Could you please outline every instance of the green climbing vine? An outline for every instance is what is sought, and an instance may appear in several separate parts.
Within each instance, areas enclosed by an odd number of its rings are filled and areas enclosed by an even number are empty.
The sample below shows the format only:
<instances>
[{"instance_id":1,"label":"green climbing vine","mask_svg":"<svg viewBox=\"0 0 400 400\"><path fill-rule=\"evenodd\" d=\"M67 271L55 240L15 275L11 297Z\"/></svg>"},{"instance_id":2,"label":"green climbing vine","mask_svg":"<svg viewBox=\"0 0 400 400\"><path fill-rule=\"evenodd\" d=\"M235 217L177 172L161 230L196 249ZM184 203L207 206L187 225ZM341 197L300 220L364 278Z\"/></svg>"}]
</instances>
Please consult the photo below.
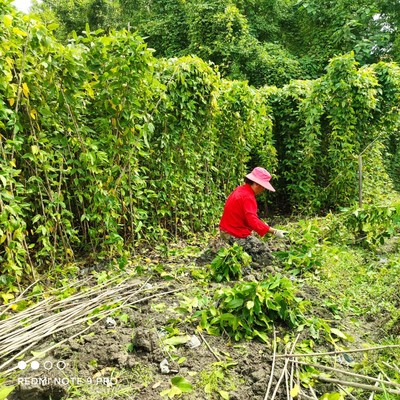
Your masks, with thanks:
<instances>
[{"instance_id":1,"label":"green climbing vine","mask_svg":"<svg viewBox=\"0 0 400 400\"><path fill-rule=\"evenodd\" d=\"M246 171L259 164L273 172L278 202L290 210L314 212L350 205L357 201L357 156L363 152L365 181L365 201L372 199L377 192L390 190L393 183L398 185L399 146L398 139L400 81L397 65L385 63L359 68L352 53L332 59L325 75L314 81L294 81L282 88L266 87L255 89L246 82L223 79L212 65L196 57L156 59L141 37L129 31L91 32L88 25L82 36L74 35L67 46L54 39L55 24L48 25L18 13L4 1L0 0L0 155L0 258L2 283L19 281L26 276L34 276L37 269L54 268L57 263L72 262L83 253L106 257L121 255L126 245L136 245L142 241L158 241L206 230L217 223L226 195L243 180Z\"/></svg>"}]
</instances>

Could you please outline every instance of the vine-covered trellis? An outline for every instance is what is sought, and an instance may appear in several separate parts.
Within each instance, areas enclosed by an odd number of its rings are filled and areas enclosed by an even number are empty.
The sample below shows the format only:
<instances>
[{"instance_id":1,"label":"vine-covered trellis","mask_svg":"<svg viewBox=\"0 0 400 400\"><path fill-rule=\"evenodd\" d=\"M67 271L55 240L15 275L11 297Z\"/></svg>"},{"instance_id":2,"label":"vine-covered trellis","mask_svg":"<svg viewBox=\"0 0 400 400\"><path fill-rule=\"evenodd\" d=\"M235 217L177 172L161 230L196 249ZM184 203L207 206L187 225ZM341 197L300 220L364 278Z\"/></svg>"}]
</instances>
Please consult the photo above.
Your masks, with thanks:
<instances>
[{"instance_id":1,"label":"vine-covered trellis","mask_svg":"<svg viewBox=\"0 0 400 400\"><path fill-rule=\"evenodd\" d=\"M254 89L245 82L223 80L212 66L193 56L157 61L139 36L126 31L112 32L106 36L90 33L89 26L84 37L76 37L66 47L54 39L50 30L57 29L20 14L0 0L0 70L0 259L2 279L19 279L26 273L34 274L34 269L72 260L81 252L120 254L125 246L143 240L152 241L209 229L217 222L226 196L242 179L247 169L258 164L270 169L278 180L276 198L292 209L315 212L357 202L357 155L378 135L382 136L365 155L365 197L373 198L379 190L387 190L398 171L399 148L397 134L400 83L398 66L382 63L359 69L351 54L333 59L325 76L313 81L296 81L280 89L273 87Z\"/></svg>"}]
</instances>

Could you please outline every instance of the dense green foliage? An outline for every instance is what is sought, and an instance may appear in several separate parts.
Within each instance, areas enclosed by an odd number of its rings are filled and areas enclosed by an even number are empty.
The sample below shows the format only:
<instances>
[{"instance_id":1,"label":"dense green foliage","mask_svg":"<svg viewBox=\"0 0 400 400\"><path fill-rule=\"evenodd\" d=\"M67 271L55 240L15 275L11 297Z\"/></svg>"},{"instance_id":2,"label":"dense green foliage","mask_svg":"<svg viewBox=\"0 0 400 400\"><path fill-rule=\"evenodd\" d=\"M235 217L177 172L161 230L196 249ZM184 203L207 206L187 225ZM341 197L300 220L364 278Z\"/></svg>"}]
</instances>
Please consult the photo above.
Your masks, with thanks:
<instances>
[{"instance_id":1,"label":"dense green foliage","mask_svg":"<svg viewBox=\"0 0 400 400\"><path fill-rule=\"evenodd\" d=\"M39 14L42 21L49 23L56 23L60 26L55 35L64 41L69 37L72 31L76 31L79 35L86 30L86 24L89 24L92 30L100 29L108 32L112 29L118 28L126 28L123 18L122 11L118 2L106 0L78 0L74 1L66 0L55 1L49 0L39 1L33 0L32 12Z\"/></svg>"},{"instance_id":2,"label":"dense green foliage","mask_svg":"<svg viewBox=\"0 0 400 400\"><path fill-rule=\"evenodd\" d=\"M322 75L329 61L333 57L353 51L357 61L364 65L381 61L399 61L399 5L391 0L342 0L333 2L329 0L260 0L256 1L244 0L151 0L45 0L35 6L34 10L47 20L56 20L63 28L56 34L64 40L73 29L79 34L86 29L85 25L88 21L92 29L129 28L136 30L156 52L157 56L172 57L193 54L216 63L224 74L232 78L248 79L253 85L274 84L280 86L295 78L315 78Z\"/></svg>"},{"instance_id":3,"label":"dense green foliage","mask_svg":"<svg viewBox=\"0 0 400 400\"><path fill-rule=\"evenodd\" d=\"M2 0L0 16L4 28L0 34L0 66L3 77L0 82L1 171L0 176L0 255L5 281L11 277L21 277L38 266L55 265L56 260L71 261L82 251L110 256L122 253L125 244L137 244L140 240L153 241L210 229L218 220L226 194L240 182L246 170L256 165L263 165L278 177L276 200L286 209L314 212L353 205L358 199L358 155L362 154L364 162L363 200L368 203L376 194L390 191L391 179L398 185L399 146L396 132L399 118L400 81L398 67L394 64L382 62L361 68L351 53L331 60L326 74L315 80L295 81L280 88L268 85L256 90L244 81L224 79L211 65L194 56L165 59L155 58L140 36L127 30L91 33L87 25L84 36L73 35L69 45L63 45L53 37L54 24L47 25L30 17L18 14ZM210 13L210 18L219 15L223 24L227 23L225 10L223 14ZM231 25L245 33L246 22ZM240 12L232 6L229 10L241 21ZM235 34L231 42L236 46Z\"/></svg>"},{"instance_id":4,"label":"dense green foliage","mask_svg":"<svg viewBox=\"0 0 400 400\"><path fill-rule=\"evenodd\" d=\"M375 248L384 244L387 239L393 237L397 232L400 225L400 204L396 204L390 207L372 204L367 206L362 209L350 210L344 210L343 215L343 226L345 227L349 242L368 248ZM347 235L342 235L342 237Z\"/></svg>"},{"instance_id":5,"label":"dense green foliage","mask_svg":"<svg viewBox=\"0 0 400 400\"><path fill-rule=\"evenodd\" d=\"M327 69L327 74L314 81L295 81L276 92L270 97L274 114L274 127L280 164L281 186L286 188L287 194L293 208L303 208L305 204L316 210L323 208L327 209L351 203L358 197L359 185L358 156L363 155L363 179L370 195L388 192L391 184L384 166L392 165L392 176L398 175L395 164L396 156L386 157L386 151L382 147L386 140L393 143L397 140L397 133L399 109L400 81L399 69L396 65L381 63L366 67L359 67L352 54L332 59Z\"/></svg>"},{"instance_id":6,"label":"dense green foliage","mask_svg":"<svg viewBox=\"0 0 400 400\"><path fill-rule=\"evenodd\" d=\"M277 257L293 275L303 275L310 271L317 272L327 263L341 262L349 267L354 262L350 259L346 259L349 255L338 257L342 250L347 248L356 251L366 250L372 252L376 252L390 240L394 240L400 228L400 204L394 202L389 206L374 204L366 205L362 208L345 208L335 214L331 213L320 219L301 221L289 228L292 232L290 236L290 248L284 251L277 252Z\"/></svg>"},{"instance_id":7,"label":"dense green foliage","mask_svg":"<svg viewBox=\"0 0 400 400\"><path fill-rule=\"evenodd\" d=\"M249 267L251 260L251 256L246 253L241 246L235 243L229 247L224 247L220 249L210 265L212 279L217 282L226 281L236 280L240 280L242 277L243 268Z\"/></svg>"},{"instance_id":8,"label":"dense green foliage","mask_svg":"<svg viewBox=\"0 0 400 400\"><path fill-rule=\"evenodd\" d=\"M146 42L150 48L154 48L158 57L172 57L194 55L218 65L222 75L234 79L248 80L253 85L260 86L265 84L281 86L292 78L300 78L304 72L295 58L278 43L274 41L278 36L279 17L275 23L275 28L267 28L268 24L264 23L257 34L261 39L269 35L270 43L263 43L254 35L244 12L249 12L251 17L257 21L256 10L249 4L229 0L207 1L155 0L151 2L143 1L94 1L88 0L76 2L67 1L55 2L51 0L47 0L33 8L48 20L53 17L63 28L59 37L65 40L65 33L74 30L79 33L85 30L85 23L89 22L92 29L104 28L107 32L110 26L121 27L137 30L141 36L146 38ZM268 9L270 4L265 3L261 8ZM274 9L280 9L280 5L276 4ZM108 14L109 21L103 17Z\"/></svg>"},{"instance_id":9,"label":"dense green foliage","mask_svg":"<svg viewBox=\"0 0 400 400\"><path fill-rule=\"evenodd\" d=\"M198 313L201 318L200 326L210 334L219 334L224 331L228 333L234 340L258 338L268 343L266 331L270 331L275 323L285 323L292 327L297 327L304 319L302 312L304 308L304 302L295 296L295 286L289 279L280 275L276 275L260 283L256 282L248 282L238 283L231 288L217 290L214 296L217 306L208 305L207 309Z\"/></svg>"},{"instance_id":10,"label":"dense green foliage","mask_svg":"<svg viewBox=\"0 0 400 400\"><path fill-rule=\"evenodd\" d=\"M120 253L124 243L136 243L139 239L154 240L165 237L168 233L177 235L208 228L215 220L226 192L234 187L244 174L251 153L257 155L269 169L277 163L275 157L271 157L271 125L263 98L244 83L223 81L211 67L198 58L188 57L158 62L138 36L127 31L113 32L108 36L96 36L88 33L67 47L59 44L43 24L16 14L2 3L1 17L5 27L1 37L2 70L4 74L1 87L1 186L1 259L4 272L18 277L35 265L55 264L55 259L72 260L79 251ZM232 157L238 161L236 168L232 168Z\"/></svg>"}]
</instances>

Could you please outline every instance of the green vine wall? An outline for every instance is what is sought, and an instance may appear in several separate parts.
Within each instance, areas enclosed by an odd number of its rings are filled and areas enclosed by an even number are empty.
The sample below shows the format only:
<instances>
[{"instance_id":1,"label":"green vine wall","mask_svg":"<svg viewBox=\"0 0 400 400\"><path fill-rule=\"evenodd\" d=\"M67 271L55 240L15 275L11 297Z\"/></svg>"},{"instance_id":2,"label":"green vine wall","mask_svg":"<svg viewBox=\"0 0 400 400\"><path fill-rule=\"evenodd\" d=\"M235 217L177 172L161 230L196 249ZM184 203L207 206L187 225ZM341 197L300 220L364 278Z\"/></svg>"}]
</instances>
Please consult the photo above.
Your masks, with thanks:
<instances>
[{"instance_id":1,"label":"green vine wall","mask_svg":"<svg viewBox=\"0 0 400 400\"><path fill-rule=\"evenodd\" d=\"M214 67L196 57L156 59L140 37L127 31L116 31L104 36L101 32L91 33L88 26L83 37L75 36L68 45L61 45L52 35L55 25L46 26L30 17L16 13L4 0L0 0L0 183L0 250L1 280L19 280L39 269L54 267L57 263L72 262L82 254L94 254L110 257L121 254L126 245L135 245L143 241L153 242L210 230L217 224L227 194L242 181L247 170L261 164L274 174L277 201L289 210L315 213L357 203L357 155L370 145L365 154L365 201L372 200L377 193L387 192L398 177L399 154L398 135L400 81L397 65L381 63L360 69L351 54L333 59L324 76L314 81L294 81L282 88L266 87L255 89L246 82L222 79Z\"/></svg>"}]
</instances>

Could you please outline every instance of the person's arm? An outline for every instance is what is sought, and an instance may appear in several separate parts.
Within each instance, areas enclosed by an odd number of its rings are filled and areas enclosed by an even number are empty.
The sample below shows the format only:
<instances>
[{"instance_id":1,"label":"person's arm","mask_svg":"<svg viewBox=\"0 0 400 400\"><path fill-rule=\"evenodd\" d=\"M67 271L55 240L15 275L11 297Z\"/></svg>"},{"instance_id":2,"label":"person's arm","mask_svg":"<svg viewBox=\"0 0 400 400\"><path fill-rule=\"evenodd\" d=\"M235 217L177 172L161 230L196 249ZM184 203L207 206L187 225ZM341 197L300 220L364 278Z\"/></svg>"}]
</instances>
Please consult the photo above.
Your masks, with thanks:
<instances>
[{"instance_id":1,"label":"person's arm","mask_svg":"<svg viewBox=\"0 0 400 400\"><path fill-rule=\"evenodd\" d=\"M257 232L260 236L264 236L266 233L270 233L281 239L284 238L287 232L277 229L271 227L267 224L260 220L257 214L257 203L251 199L246 199L244 202L245 211L245 215L247 223L251 230Z\"/></svg>"},{"instance_id":2,"label":"person's arm","mask_svg":"<svg viewBox=\"0 0 400 400\"><path fill-rule=\"evenodd\" d=\"M259 218L257 214L257 204L255 200L249 198L244 200L243 204L245 217L248 227L252 230L256 232L261 236L263 236L271 230L272 228L267 224L261 220Z\"/></svg>"}]
</instances>

